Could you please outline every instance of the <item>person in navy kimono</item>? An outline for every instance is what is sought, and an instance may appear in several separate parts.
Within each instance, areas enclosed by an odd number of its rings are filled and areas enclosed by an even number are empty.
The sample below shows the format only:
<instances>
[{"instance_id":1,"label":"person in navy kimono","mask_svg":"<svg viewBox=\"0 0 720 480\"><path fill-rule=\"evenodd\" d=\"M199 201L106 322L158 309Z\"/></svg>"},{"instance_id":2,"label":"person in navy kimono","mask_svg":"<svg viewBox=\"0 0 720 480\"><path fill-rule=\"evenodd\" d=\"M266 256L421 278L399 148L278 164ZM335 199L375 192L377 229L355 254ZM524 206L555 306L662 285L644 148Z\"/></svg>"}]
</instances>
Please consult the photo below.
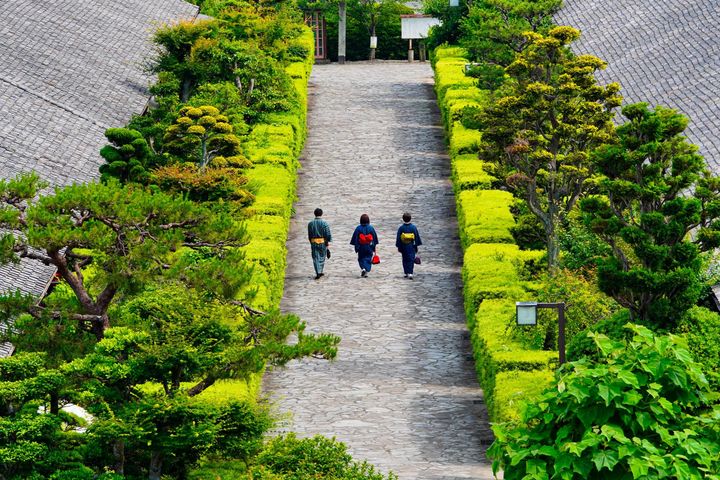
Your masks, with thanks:
<instances>
[{"instance_id":1,"label":"person in navy kimono","mask_svg":"<svg viewBox=\"0 0 720 480\"><path fill-rule=\"evenodd\" d=\"M357 226L351 238L350 244L354 246L355 251L358 255L358 262L361 269L361 277L367 277L368 273L372 267L372 260L376 251L376 247L379 243L376 231L370 224L370 220L368 214L362 214L360 220L360 225Z\"/></svg>"},{"instance_id":2,"label":"person in navy kimono","mask_svg":"<svg viewBox=\"0 0 720 480\"><path fill-rule=\"evenodd\" d=\"M329 249L332 239L329 224L322 219L323 212L321 208L316 208L314 212L315 217L308 225L308 238L311 245L311 253L316 274L315 279L318 280L324 276L323 270L326 258L330 258Z\"/></svg>"},{"instance_id":3,"label":"person in navy kimono","mask_svg":"<svg viewBox=\"0 0 720 480\"><path fill-rule=\"evenodd\" d=\"M422 243L417 227L411 223L411 217L410 213L404 213L402 217L404 223L398 228L396 239L396 246L398 250L402 255L402 261L405 278L413 279L414 264L418 248Z\"/></svg>"}]
</instances>

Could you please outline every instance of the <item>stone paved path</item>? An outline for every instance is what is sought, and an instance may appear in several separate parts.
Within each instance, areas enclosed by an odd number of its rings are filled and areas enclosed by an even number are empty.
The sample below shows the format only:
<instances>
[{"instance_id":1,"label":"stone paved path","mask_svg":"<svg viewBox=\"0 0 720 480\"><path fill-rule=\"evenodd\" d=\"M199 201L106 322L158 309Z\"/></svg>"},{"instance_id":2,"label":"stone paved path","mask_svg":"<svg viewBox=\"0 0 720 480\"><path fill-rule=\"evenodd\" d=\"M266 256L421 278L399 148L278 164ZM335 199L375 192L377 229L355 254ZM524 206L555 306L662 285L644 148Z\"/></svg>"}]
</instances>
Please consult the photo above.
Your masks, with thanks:
<instances>
[{"instance_id":1,"label":"stone paved path","mask_svg":"<svg viewBox=\"0 0 720 480\"><path fill-rule=\"evenodd\" d=\"M299 181L297 212L290 229L289 259L282 310L300 315L314 332L332 332L342 337L338 358L331 363L310 359L267 374L264 389L277 401L280 410L294 413L286 428L305 436L319 434L334 436L347 443L353 455L379 466L384 471L393 470L403 479L443 480L492 478L484 450L492 439L481 391L476 382L462 306L461 260L449 166L433 90L432 72L428 64L384 63L316 66L311 79L309 134ZM315 282L305 228L316 206L323 208L334 238L333 256L326 267L327 277ZM424 264L417 269L414 282L403 278L400 258L394 247L395 233L404 210L411 211L426 246L420 248ZM363 212L368 213L380 239L379 252L384 261L365 279L360 278L355 255L348 243L356 223Z\"/></svg>"}]
</instances>

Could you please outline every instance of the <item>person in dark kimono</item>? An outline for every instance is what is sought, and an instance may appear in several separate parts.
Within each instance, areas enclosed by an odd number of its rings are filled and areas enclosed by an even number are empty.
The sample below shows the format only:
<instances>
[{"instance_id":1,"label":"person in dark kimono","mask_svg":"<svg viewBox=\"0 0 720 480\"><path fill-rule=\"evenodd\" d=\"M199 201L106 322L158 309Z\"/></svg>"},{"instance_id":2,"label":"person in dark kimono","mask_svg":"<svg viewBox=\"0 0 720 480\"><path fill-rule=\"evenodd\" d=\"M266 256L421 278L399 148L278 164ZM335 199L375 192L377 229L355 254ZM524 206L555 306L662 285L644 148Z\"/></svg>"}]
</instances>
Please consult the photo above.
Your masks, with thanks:
<instances>
[{"instance_id":1,"label":"person in dark kimono","mask_svg":"<svg viewBox=\"0 0 720 480\"><path fill-rule=\"evenodd\" d=\"M357 226L351 238L350 244L354 246L355 251L358 255L358 262L361 269L361 277L367 277L368 273L372 267L372 260L379 242L376 231L370 224L369 216L366 214L362 214L360 220L360 225Z\"/></svg>"},{"instance_id":2,"label":"person in dark kimono","mask_svg":"<svg viewBox=\"0 0 720 480\"><path fill-rule=\"evenodd\" d=\"M396 246L398 250L402 255L402 261L405 278L413 279L413 274L416 255L419 247L422 243L417 227L411 223L411 217L410 213L404 213L402 218L404 223L398 229L396 239Z\"/></svg>"},{"instance_id":3,"label":"person in dark kimono","mask_svg":"<svg viewBox=\"0 0 720 480\"><path fill-rule=\"evenodd\" d=\"M324 276L323 272L325 261L329 256L328 248L332 239L329 224L322 219L323 211L319 207L314 210L315 217L308 225L308 238L311 244L311 251L314 267L316 274L315 279L317 280Z\"/></svg>"}]
</instances>

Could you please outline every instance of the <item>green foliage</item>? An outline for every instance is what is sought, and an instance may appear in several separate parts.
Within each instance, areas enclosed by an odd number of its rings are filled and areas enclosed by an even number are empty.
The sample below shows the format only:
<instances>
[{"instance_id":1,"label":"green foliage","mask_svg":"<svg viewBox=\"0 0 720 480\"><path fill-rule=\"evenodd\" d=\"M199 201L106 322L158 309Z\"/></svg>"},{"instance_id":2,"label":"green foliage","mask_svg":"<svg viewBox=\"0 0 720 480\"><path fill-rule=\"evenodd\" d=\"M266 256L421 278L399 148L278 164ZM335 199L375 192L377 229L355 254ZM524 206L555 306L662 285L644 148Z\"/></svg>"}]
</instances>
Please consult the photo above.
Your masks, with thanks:
<instances>
[{"instance_id":1,"label":"green foliage","mask_svg":"<svg viewBox=\"0 0 720 480\"><path fill-rule=\"evenodd\" d=\"M585 331L578 334L567 344L567 359L571 361L580 360L587 357L598 361L600 358L597 348L591 334L596 333L605 335L614 340L630 340L629 331L624 327L630 320L630 314L625 308L605 319L597 322Z\"/></svg>"},{"instance_id":2,"label":"green foliage","mask_svg":"<svg viewBox=\"0 0 720 480\"><path fill-rule=\"evenodd\" d=\"M493 471L503 468L505 479L551 478L556 479L651 478L717 479L720 468L720 432L717 428L720 412L717 407L713 412L709 407L706 395L708 384L698 365L677 336L657 336L645 327L628 325L634 335L630 342L620 343L598 334L592 336L604 360L594 363L587 359L567 364L556 375L555 387L546 391L536 402L528 406L520 424L495 425L496 441L487 453L493 460Z\"/></svg>"},{"instance_id":3,"label":"green foliage","mask_svg":"<svg viewBox=\"0 0 720 480\"><path fill-rule=\"evenodd\" d=\"M505 70L509 78L504 88L495 93L492 103L485 109L465 109L463 122L466 127L481 129L483 142L480 158L490 161L500 159L516 172L507 179L508 185L516 189L527 202L531 211L542 223L545 231L549 268L558 266L559 249L558 240L559 229L583 192L585 182L592 174L592 166L588 159L590 150L609 141L613 132L612 109L620 104L619 85L614 83L601 87L596 84L594 73L607 65L595 56L572 54L567 46L579 37L579 31L569 27L555 27L546 34L526 33L528 45Z\"/></svg>"},{"instance_id":4,"label":"green foliage","mask_svg":"<svg viewBox=\"0 0 720 480\"><path fill-rule=\"evenodd\" d=\"M375 25L375 34L378 38L375 56L380 59L407 59L408 41L401 39L401 30L400 15L413 13L413 10L397 0L381 0L374 2L367 0L348 0L346 4L346 59L351 61L368 60L370 53L370 37L373 24ZM327 34L327 53L330 60L337 61L338 33L337 29L339 17L337 2L316 2L311 4L313 9L317 8L324 12Z\"/></svg>"},{"instance_id":5,"label":"green foliage","mask_svg":"<svg viewBox=\"0 0 720 480\"><path fill-rule=\"evenodd\" d=\"M245 238L244 228L227 213L210 209L186 200L159 192L153 192L136 185L119 186L115 181L104 184L87 184L56 188L55 194L32 199L33 188L26 190L23 199L29 203L26 209L6 200L5 211L17 210L16 218L22 220L22 238L7 234L6 251L1 255L5 258L29 257L56 266L60 277L70 286L76 301L44 308L25 304L22 309L5 309L7 316L23 312L39 319L48 316L78 322L81 328L92 332L99 339L110 325L107 311L117 294L132 294L144 285L157 281L165 275L164 266L170 266L178 258L172 254L179 248L211 248L212 254L221 257L226 255L229 247L242 245ZM17 306L17 298L6 295L0 298L0 304ZM82 269L91 264L96 268L94 277L85 279ZM231 284L239 288L246 279L240 274ZM37 184L37 178L22 176L17 180L29 179ZM16 225L9 221L0 226L11 227ZM23 193L18 187L14 195Z\"/></svg>"},{"instance_id":6,"label":"green foliage","mask_svg":"<svg viewBox=\"0 0 720 480\"><path fill-rule=\"evenodd\" d=\"M610 255L612 251L610 246L588 228L582 221L579 209L575 209L569 216L567 223L561 231L559 235L559 239L562 255L560 261L561 267L572 270L581 271L589 268L596 269L600 260L604 257Z\"/></svg>"},{"instance_id":7,"label":"green foliage","mask_svg":"<svg viewBox=\"0 0 720 480\"><path fill-rule=\"evenodd\" d=\"M212 162L222 166L227 164L241 168L250 166L247 160L242 154L240 147L240 140L233 132L233 128L227 116L223 114L214 106L205 105L198 107L187 106L180 109L179 114L172 125L167 128L164 138L165 150L176 157L181 161L197 163L202 170Z\"/></svg>"},{"instance_id":8,"label":"green foliage","mask_svg":"<svg viewBox=\"0 0 720 480\"><path fill-rule=\"evenodd\" d=\"M476 155L470 154L455 156L452 162L452 179L456 190L471 190L480 189L485 190L490 188L497 180L486 171L485 163L479 160Z\"/></svg>"},{"instance_id":9,"label":"green foliage","mask_svg":"<svg viewBox=\"0 0 720 480\"><path fill-rule=\"evenodd\" d=\"M592 160L603 177L599 184L600 190L604 195L586 199L581 204L587 223L612 249L612 255L603 259L598 270L600 288L630 310L636 321L662 328L672 327L697 302L702 291L700 270L703 264L698 253L717 247L720 243L720 179L711 175L696 147L688 142L682 134L687 126L687 118L671 109L658 107L652 112L644 102L623 107L623 115L629 120L617 129L617 143L605 146L594 152ZM694 240L689 235L693 229L699 229Z\"/></svg>"},{"instance_id":10,"label":"green foliage","mask_svg":"<svg viewBox=\"0 0 720 480\"><path fill-rule=\"evenodd\" d=\"M460 44L468 50L471 59L488 67L496 66L505 67L509 65L515 60L515 56L523 51L528 44L527 32L546 33L552 26L552 16L561 8L562 0L519 1L507 0L484 0L473 4L465 18L460 22L461 34ZM489 67L482 76L487 78L487 74L493 74Z\"/></svg>"},{"instance_id":11,"label":"green foliage","mask_svg":"<svg viewBox=\"0 0 720 480\"><path fill-rule=\"evenodd\" d=\"M513 238L510 231L515 223L509 208L513 201L512 193L498 190L469 190L460 192L458 196L458 221L460 228L462 245L466 248L475 243L513 243Z\"/></svg>"},{"instance_id":12,"label":"green foliage","mask_svg":"<svg viewBox=\"0 0 720 480\"><path fill-rule=\"evenodd\" d=\"M458 7L450 7L448 1L440 0L423 0L423 7L424 13L439 19L441 24L431 28L427 41L429 49L434 49L445 44L455 44L459 39L461 32L459 27L463 17L467 15L468 9L471 2L460 1Z\"/></svg>"},{"instance_id":13,"label":"green foliage","mask_svg":"<svg viewBox=\"0 0 720 480\"><path fill-rule=\"evenodd\" d=\"M235 207L249 205L253 199L247 177L239 173L239 169L233 165L220 167L215 165L228 165L225 159L215 164L211 164L210 168L203 169L194 164L189 163L168 165L154 170L152 174L152 182L165 191L170 193L179 194L190 200L197 202L207 202L226 201L233 202Z\"/></svg>"},{"instance_id":14,"label":"green foliage","mask_svg":"<svg viewBox=\"0 0 720 480\"><path fill-rule=\"evenodd\" d=\"M525 201L516 198L510 208L516 224L510 228L510 232L516 244L523 250L540 250L546 248L545 241L545 236L543 227L535 215L532 214Z\"/></svg>"},{"instance_id":15,"label":"green foliage","mask_svg":"<svg viewBox=\"0 0 720 480\"><path fill-rule=\"evenodd\" d=\"M254 479L304 480L310 478L321 480L386 480L398 479L392 472L387 476L376 471L374 467L364 462L355 462L347 452L347 448L343 443L320 436L306 439L299 439L293 434L273 438L255 460L259 467L251 467L251 474L247 477Z\"/></svg>"},{"instance_id":16,"label":"green foliage","mask_svg":"<svg viewBox=\"0 0 720 480\"><path fill-rule=\"evenodd\" d=\"M720 317L717 313L701 307L692 307L685 315L678 326L677 332L683 335L687 342L688 348L702 368L712 389L716 392L720 391Z\"/></svg>"},{"instance_id":17,"label":"green foliage","mask_svg":"<svg viewBox=\"0 0 720 480\"><path fill-rule=\"evenodd\" d=\"M585 329L592 329L595 324L612 316L620 307L614 301L599 290L596 284L593 272L585 272L586 277L568 270L558 270L552 274L547 275L537 293L536 299L540 302L564 302L566 306L565 315L566 325L565 330L566 340L569 344L578 335L585 335ZM558 323L557 312L546 309L538 311L538 325L533 327L523 327L514 325L515 321L513 317L511 325L514 329L514 335L528 347L549 350L557 350Z\"/></svg>"},{"instance_id":18,"label":"green foliage","mask_svg":"<svg viewBox=\"0 0 720 480\"><path fill-rule=\"evenodd\" d=\"M155 164L155 157L141 133L135 130L124 128L110 128L105 131L105 136L111 144L104 147L100 150L100 154L107 163L100 166L101 180L106 183L110 178L116 178L122 183L130 182L147 183L149 176L148 170Z\"/></svg>"}]
</instances>

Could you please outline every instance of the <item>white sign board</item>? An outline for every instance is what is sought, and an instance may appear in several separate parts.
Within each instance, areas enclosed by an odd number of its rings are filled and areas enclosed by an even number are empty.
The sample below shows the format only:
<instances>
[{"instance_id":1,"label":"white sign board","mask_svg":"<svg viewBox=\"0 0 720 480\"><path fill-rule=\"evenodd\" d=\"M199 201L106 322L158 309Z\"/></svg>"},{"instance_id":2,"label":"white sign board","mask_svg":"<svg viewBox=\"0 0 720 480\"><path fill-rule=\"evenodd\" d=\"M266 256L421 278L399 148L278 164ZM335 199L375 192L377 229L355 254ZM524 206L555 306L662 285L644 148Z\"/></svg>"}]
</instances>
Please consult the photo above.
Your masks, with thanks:
<instances>
[{"instance_id":1,"label":"white sign board","mask_svg":"<svg viewBox=\"0 0 720 480\"><path fill-rule=\"evenodd\" d=\"M430 27L440 25L441 21L435 17L416 15L418 16L401 16L401 39L420 39L427 38Z\"/></svg>"}]
</instances>

